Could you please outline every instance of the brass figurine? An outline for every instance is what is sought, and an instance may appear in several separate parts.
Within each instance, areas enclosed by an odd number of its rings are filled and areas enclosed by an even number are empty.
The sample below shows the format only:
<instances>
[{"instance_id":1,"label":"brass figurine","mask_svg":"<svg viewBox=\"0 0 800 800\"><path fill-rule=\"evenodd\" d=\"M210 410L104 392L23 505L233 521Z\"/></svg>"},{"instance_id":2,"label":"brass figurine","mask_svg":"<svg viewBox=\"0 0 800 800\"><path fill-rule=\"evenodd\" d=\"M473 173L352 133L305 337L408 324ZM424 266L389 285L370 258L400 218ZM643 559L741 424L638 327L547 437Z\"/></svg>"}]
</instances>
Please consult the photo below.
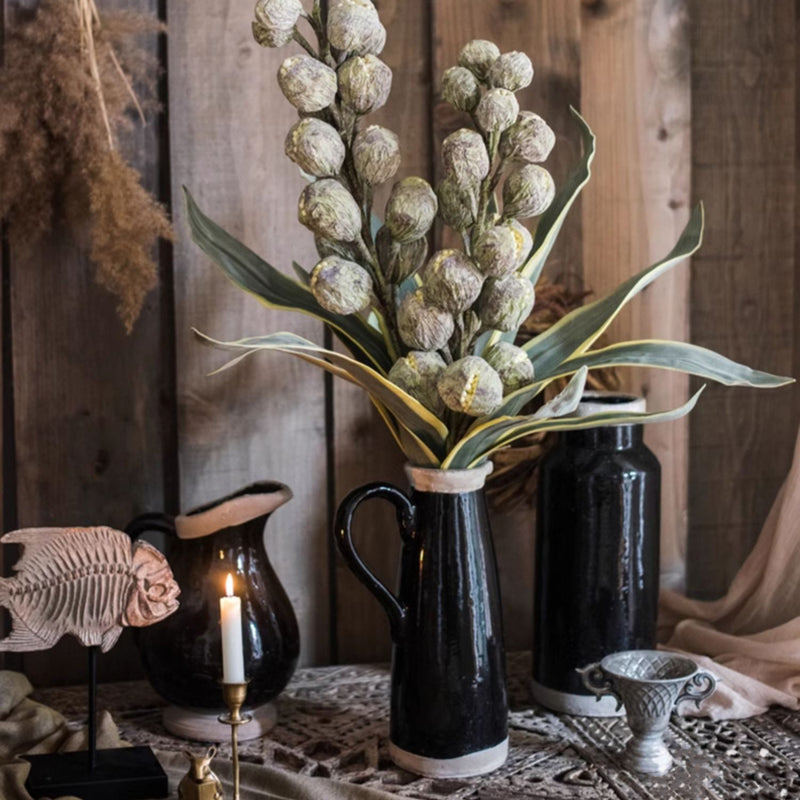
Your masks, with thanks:
<instances>
[{"instance_id":1,"label":"brass figurine","mask_svg":"<svg viewBox=\"0 0 800 800\"><path fill-rule=\"evenodd\" d=\"M224 796L221 782L210 768L210 762L216 756L217 750L216 746L211 746L205 754L197 756L186 750L182 752L190 762L190 768L187 774L183 777L178 786L178 800L223 800Z\"/></svg>"}]
</instances>

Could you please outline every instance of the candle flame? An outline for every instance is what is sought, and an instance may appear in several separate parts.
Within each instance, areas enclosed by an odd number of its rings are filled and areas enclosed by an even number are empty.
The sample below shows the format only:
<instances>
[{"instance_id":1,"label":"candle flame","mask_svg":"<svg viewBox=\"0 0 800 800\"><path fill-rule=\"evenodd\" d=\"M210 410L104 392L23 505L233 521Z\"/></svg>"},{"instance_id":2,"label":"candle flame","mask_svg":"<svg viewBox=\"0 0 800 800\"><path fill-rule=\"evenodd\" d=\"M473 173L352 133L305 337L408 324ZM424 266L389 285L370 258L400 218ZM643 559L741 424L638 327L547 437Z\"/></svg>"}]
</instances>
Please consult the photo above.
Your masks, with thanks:
<instances>
[{"instance_id":1,"label":"candle flame","mask_svg":"<svg viewBox=\"0 0 800 800\"><path fill-rule=\"evenodd\" d=\"M233 576L229 573L226 578L225 585L226 592L226 596L230 597L233 596Z\"/></svg>"}]
</instances>

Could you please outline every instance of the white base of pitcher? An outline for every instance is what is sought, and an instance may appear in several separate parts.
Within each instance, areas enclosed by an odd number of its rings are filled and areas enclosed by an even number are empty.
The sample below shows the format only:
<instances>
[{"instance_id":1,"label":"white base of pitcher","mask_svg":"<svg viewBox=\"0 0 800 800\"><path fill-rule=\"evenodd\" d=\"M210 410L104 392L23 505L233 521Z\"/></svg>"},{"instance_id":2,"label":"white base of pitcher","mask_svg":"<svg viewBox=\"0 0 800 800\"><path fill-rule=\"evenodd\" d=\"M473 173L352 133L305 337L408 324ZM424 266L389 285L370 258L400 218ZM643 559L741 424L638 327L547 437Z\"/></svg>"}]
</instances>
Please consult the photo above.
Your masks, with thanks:
<instances>
[{"instance_id":1,"label":"white base of pitcher","mask_svg":"<svg viewBox=\"0 0 800 800\"><path fill-rule=\"evenodd\" d=\"M203 709L192 709L175 706L169 706L164 709L162 723L168 732L180 738L203 742L219 742L229 740L231 735L230 726L218 721L219 713ZM238 727L238 741L245 741L262 737L273 728L277 720L277 712L274 704L270 702L243 712L251 716L253 720Z\"/></svg>"},{"instance_id":2,"label":"white base of pitcher","mask_svg":"<svg viewBox=\"0 0 800 800\"><path fill-rule=\"evenodd\" d=\"M503 742L490 748L458 757L446 759L429 758L406 751L389 742L389 754L395 764L408 771L422 776L436 778L459 778L479 776L491 772L504 764L508 754L508 737Z\"/></svg>"},{"instance_id":3,"label":"white base of pitcher","mask_svg":"<svg viewBox=\"0 0 800 800\"><path fill-rule=\"evenodd\" d=\"M593 695L576 694L564 692L547 687L531 679L531 694L534 701L551 710L572 715L596 717L618 717L625 716L624 707L617 710L617 700L613 697L608 696L598 699Z\"/></svg>"}]
</instances>

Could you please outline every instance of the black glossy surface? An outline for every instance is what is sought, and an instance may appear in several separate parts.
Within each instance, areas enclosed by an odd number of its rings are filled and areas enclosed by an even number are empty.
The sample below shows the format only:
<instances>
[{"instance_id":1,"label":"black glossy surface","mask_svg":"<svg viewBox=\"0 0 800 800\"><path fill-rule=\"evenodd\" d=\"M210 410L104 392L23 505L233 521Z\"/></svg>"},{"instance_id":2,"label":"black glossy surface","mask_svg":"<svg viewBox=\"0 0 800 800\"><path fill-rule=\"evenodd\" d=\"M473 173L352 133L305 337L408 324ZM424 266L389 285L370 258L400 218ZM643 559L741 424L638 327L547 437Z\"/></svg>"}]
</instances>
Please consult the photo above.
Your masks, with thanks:
<instances>
[{"instance_id":1,"label":"black glossy surface","mask_svg":"<svg viewBox=\"0 0 800 800\"><path fill-rule=\"evenodd\" d=\"M473 753L499 744L507 737L507 700L501 610L496 564L483 491L454 494L412 492L410 501L398 488L374 483L352 493L341 503L334 532L341 552L359 579L374 592L389 614L394 642L392 670L391 713L391 740L398 747L421 756L444 759ZM396 598L371 574L352 547L350 526L355 509L362 500L381 496L396 505L403 543L398 594Z\"/></svg>"},{"instance_id":2,"label":"black glossy surface","mask_svg":"<svg viewBox=\"0 0 800 800\"><path fill-rule=\"evenodd\" d=\"M242 598L243 638L246 676L251 680L246 703L251 707L271 700L286 686L295 669L299 653L299 631L291 604L264 551L263 534L268 514L202 538L187 540L176 538L170 516L150 514L133 521L127 528L134 537L152 529L168 532L166 555L181 590L179 610L159 624L136 630L136 639L147 677L157 692L178 706L224 710L219 682L222 676L220 605L226 575L233 572L236 594ZM256 484L241 493L270 491L271 484ZM210 508L212 504L192 513Z\"/></svg>"},{"instance_id":3,"label":"black glossy surface","mask_svg":"<svg viewBox=\"0 0 800 800\"><path fill-rule=\"evenodd\" d=\"M94 770L89 770L87 752L78 752L32 755L23 756L32 765L25 787L32 798L77 797L83 800L141 800L167 797L169 793L167 776L149 747L140 746L101 750L97 751L97 762Z\"/></svg>"},{"instance_id":4,"label":"black glossy surface","mask_svg":"<svg viewBox=\"0 0 800 800\"><path fill-rule=\"evenodd\" d=\"M587 694L575 670L619 650L654 648L655 644L659 570L660 468L657 458L643 443L641 425L623 425L562 433L558 444L543 461L540 474L536 558L533 664L534 679L549 688L576 694Z\"/></svg>"}]
</instances>

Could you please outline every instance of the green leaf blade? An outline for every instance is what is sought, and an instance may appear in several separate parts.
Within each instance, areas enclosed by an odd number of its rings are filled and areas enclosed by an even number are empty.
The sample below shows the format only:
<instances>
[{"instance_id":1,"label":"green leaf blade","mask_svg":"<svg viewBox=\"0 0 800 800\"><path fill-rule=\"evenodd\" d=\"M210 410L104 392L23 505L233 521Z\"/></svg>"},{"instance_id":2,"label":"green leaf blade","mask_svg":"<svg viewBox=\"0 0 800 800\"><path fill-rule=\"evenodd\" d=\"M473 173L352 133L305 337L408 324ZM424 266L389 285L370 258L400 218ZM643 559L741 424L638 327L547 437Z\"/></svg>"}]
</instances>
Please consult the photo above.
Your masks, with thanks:
<instances>
[{"instance_id":1,"label":"green leaf blade","mask_svg":"<svg viewBox=\"0 0 800 800\"><path fill-rule=\"evenodd\" d=\"M270 308L296 311L315 317L328 325L361 363L368 364L385 374L393 364L382 337L358 317L338 315L323 309L306 287L277 270L214 222L200 210L189 191L184 187L188 219L193 240L222 270L237 286L254 295Z\"/></svg>"},{"instance_id":2,"label":"green leaf blade","mask_svg":"<svg viewBox=\"0 0 800 800\"><path fill-rule=\"evenodd\" d=\"M618 343L605 348L588 352L564 362L559 376L570 374L573 370L587 368L591 369L623 366L650 367L674 370L712 380L727 386L746 386L762 388L773 388L793 383L794 379L755 370L708 349L686 343L661 340L643 340Z\"/></svg>"},{"instance_id":3,"label":"green leaf blade","mask_svg":"<svg viewBox=\"0 0 800 800\"><path fill-rule=\"evenodd\" d=\"M360 386L404 427L408 429L431 453L437 459L441 459L448 433L447 427L419 402L392 383L377 371L344 354L325 349L295 334L284 332L226 342L217 340L195 331L196 335L205 343L221 349L237 352L275 351L285 353L309 361L341 378L344 372L349 379Z\"/></svg>"},{"instance_id":4,"label":"green leaf blade","mask_svg":"<svg viewBox=\"0 0 800 800\"><path fill-rule=\"evenodd\" d=\"M607 328L625 304L653 281L696 251L701 244L703 227L703 209L701 205L694 209L687 225L670 253L662 260L628 279L608 295L572 311L547 330L523 346L533 364L536 380L541 381L559 374L563 362L584 352Z\"/></svg>"}]
</instances>

